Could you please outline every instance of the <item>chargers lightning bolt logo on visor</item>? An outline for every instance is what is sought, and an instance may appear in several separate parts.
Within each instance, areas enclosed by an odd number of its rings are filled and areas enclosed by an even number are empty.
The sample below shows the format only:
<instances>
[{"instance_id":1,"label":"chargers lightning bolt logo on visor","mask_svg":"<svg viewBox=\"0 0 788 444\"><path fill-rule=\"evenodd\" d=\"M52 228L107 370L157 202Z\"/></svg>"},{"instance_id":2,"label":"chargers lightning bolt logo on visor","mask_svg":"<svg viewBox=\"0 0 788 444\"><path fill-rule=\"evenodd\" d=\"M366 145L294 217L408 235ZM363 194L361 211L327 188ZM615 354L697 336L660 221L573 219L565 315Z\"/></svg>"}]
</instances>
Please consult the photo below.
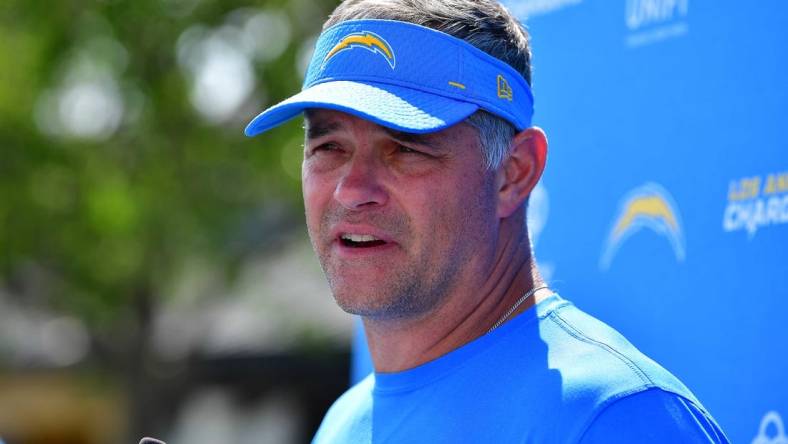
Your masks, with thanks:
<instances>
[{"instance_id":1,"label":"chargers lightning bolt logo on visor","mask_svg":"<svg viewBox=\"0 0 788 444\"><path fill-rule=\"evenodd\" d=\"M673 248L677 261L682 262L685 256L685 243L678 208L668 192L658 184L648 183L633 190L624 197L607 239L600 262L600 267L603 271L608 269L619 248L628 238L644 228L648 228L667 239Z\"/></svg>"},{"instance_id":2,"label":"chargers lightning bolt logo on visor","mask_svg":"<svg viewBox=\"0 0 788 444\"><path fill-rule=\"evenodd\" d=\"M324 59L321 69L325 67L334 56L343 51L359 47L380 55L385 59L393 70L396 63L394 52L386 40L374 33L367 31L356 32L349 34L344 37L329 51Z\"/></svg>"}]
</instances>

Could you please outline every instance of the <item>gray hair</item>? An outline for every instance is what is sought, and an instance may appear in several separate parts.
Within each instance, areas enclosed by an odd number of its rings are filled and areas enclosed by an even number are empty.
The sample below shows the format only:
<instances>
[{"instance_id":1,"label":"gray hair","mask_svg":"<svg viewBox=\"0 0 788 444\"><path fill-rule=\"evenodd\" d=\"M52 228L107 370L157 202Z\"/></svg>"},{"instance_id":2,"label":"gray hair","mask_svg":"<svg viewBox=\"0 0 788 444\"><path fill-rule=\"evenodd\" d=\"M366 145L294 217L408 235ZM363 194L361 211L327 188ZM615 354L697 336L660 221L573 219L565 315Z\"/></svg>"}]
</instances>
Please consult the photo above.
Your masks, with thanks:
<instances>
[{"instance_id":1,"label":"gray hair","mask_svg":"<svg viewBox=\"0 0 788 444\"><path fill-rule=\"evenodd\" d=\"M464 40L485 52L507 63L520 73L529 84L531 83L531 56L527 33L521 23L502 5L494 0L344 0L334 11L324 25L324 29L344 21L358 19L384 19L410 22L435 29ZM497 169L508 156L516 130L509 122L480 109L468 118L467 122L476 128L486 167L490 169Z\"/></svg>"}]
</instances>

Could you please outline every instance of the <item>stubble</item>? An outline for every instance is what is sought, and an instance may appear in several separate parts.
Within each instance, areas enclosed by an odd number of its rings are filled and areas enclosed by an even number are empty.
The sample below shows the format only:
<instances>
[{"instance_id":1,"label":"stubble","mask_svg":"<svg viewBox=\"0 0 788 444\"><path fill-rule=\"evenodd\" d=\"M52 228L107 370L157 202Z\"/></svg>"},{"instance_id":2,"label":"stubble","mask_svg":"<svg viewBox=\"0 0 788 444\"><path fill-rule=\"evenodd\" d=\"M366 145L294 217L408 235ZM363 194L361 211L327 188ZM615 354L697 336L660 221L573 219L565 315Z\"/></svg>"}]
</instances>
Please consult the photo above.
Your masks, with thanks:
<instances>
[{"instance_id":1,"label":"stubble","mask_svg":"<svg viewBox=\"0 0 788 444\"><path fill-rule=\"evenodd\" d=\"M449 285L453 275L459 270L456 251L445 251L440 253L446 260L443 266L436 267L429 264L429 251L409 251L414 239L411 221L403 215L390 215L377 212L360 212L340 208L327 211L321 219L319 231L309 230L310 238L337 304L346 312L372 319L384 320L389 319L416 318L431 312L445 299L450 290ZM331 245L334 240L330 238L331 228L340 222L369 224L382 230L398 240L398 245L406 254L405 259L392 263L381 280L370 285L358 285L350 280L350 267L380 266L371 262L377 259L364 259L342 260L331 255ZM434 245L449 245L451 240L443 238L443 233L436 233L439 237L432 239Z\"/></svg>"}]
</instances>

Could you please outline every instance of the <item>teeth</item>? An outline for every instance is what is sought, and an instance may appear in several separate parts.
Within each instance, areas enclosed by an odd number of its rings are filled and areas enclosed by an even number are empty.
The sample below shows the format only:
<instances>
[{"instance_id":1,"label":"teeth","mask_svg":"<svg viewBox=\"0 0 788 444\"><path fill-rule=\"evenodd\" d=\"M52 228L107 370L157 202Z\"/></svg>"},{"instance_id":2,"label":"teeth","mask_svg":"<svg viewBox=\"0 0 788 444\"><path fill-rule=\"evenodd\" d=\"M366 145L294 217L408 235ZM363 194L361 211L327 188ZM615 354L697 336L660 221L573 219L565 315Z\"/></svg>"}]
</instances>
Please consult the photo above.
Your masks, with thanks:
<instances>
[{"instance_id":1,"label":"teeth","mask_svg":"<svg viewBox=\"0 0 788 444\"><path fill-rule=\"evenodd\" d=\"M371 235L363 234L342 234L341 237L344 240L348 240L354 242L368 242L381 240Z\"/></svg>"}]
</instances>

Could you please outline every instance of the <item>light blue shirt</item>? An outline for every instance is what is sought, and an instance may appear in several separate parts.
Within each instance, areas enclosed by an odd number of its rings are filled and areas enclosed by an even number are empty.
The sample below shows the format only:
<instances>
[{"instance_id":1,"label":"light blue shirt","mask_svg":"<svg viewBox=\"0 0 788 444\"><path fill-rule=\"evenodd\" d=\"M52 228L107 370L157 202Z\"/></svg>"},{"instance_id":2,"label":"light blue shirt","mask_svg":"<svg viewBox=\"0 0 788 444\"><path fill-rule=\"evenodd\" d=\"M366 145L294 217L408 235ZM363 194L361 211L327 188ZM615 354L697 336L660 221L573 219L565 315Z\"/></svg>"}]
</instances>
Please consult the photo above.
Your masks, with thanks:
<instances>
[{"instance_id":1,"label":"light blue shirt","mask_svg":"<svg viewBox=\"0 0 788 444\"><path fill-rule=\"evenodd\" d=\"M690 391L672 374L641 353L617 332L554 294L495 330L433 361L403 372L372 374L348 391L331 407L314 439L313 443L443 443L469 442L522 443L612 443L637 442L728 443L727 439L712 417Z\"/></svg>"}]
</instances>

